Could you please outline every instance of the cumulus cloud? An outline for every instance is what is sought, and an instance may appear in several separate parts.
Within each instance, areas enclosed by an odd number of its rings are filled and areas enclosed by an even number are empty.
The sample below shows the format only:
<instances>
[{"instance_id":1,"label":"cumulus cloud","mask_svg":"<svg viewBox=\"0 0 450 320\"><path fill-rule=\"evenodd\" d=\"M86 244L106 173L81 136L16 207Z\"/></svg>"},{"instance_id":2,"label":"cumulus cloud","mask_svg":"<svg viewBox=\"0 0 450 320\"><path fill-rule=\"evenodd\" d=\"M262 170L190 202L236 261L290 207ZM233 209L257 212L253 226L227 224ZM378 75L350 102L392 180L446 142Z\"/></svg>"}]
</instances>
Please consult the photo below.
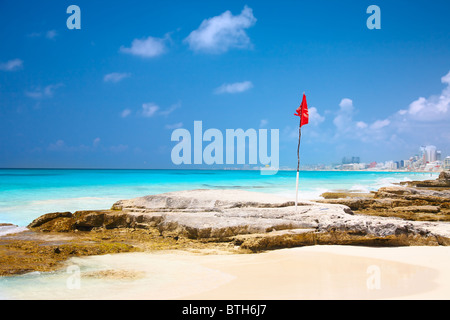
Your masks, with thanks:
<instances>
[{"instance_id":1,"label":"cumulus cloud","mask_svg":"<svg viewBox=\"0 0 450 320\"><path fill-rule=\"evenodd\" d=\"M52 84L43 88L39 87L31 91L26 91L25 94L29 97L35 99L39 99L50 98L54 96L54 93L56 89L63 86L63 84Z\"/></svg>"},{"instance_id":2,"label":"cumulus cloud","mask_svg":"<svg viewBox=\"0 0 450 320\"><path fill-rule=\"evenodd\" d=\"M55 142L56 143L51 143L47 146L47 150L53 152L67 153L94 152L103 151L117 153L123 152L127 151L129 147L126 145L121 144L117 145L107 146L100 145L101 139L97 137L92 141L92 145L87 145L83 144L77 145L71 145L67 144L64 140L60 139Z\"/></svg>"},{"instance_id":3,"label":"cumulus cloud","mask_svg":"<svg viewBox=\"0 0 450 320\"><path fill-rule=\"evenodd\" d=\"M215 89L214 93L218 94L229 93L238 93L246 91L252 88L253 86L252 82L250 81L245 81L243 82L239 82L228 84L224 84L219 87Z\"/></svg>"},{"instance_id":4,"label":"cumulus cloud","mask_svg":"<svg viewBox=\"0 0 450 320\"><path fill-rule=\"evenodd\" d=\"M362 121L358 121L356 124L356 127L360 129L363 129L368 127L368 124Z\"/></svg>"},{"instance_id":5,"label":"cumulus cloud","mask_svg":"<svg viewBox=\"0 0 450 320\"><path fill-rule=\"evenodd\" d=\"M343 137L351 139L358 140L365 142L374 141L378 141L386 138L388 134L386 130L391 123L389 119L376 120L370 123L355 120L354 117L357 112L352 100L348 98L341 99L339 106L339 110L333 120L336 129L335 134L335 138L341 138Z\"/></svg>"},{"instance_id":6,"label":"cumulus cloud","mask_svg":"<svg viewBox=\"0 0 450 320\"><path fill-rule=\"evenodd\" d=\"M345 98L343 99L342 99L339 105L340 108L336 116L333 121L333 122L337 129L339 133L349 131L351 128L354 107L353 106L353 102L351 99Z\"/></svg>"},{"instance_id":7,"label":"cumulus cloud","mask_svg":"<svg viewBox=\"0 0 450 320\"><path fill-rule=\"evenodd\" d=\"M165 109L161 109L161 107L155 103L153 102L148 102L150 103L146 103L142 104L141 110L137 111L137 114L143 117L152 118L150 117L162 116L166 117L173 113L173 112L179 108L181 108L181 102L176 103ZM121 117L124 118L128 117L132 112L133 111L127 108L123 110L120 114Z\"/></svg>"},{"instance_id":8,"label":"cumulus cloud","mask_svg":"<svg viewBox=\"0 0 450 320\"><path fill-rule=\"evenodd\" d=\"M120 113L122 114L120 114L122 118L126 118L127 117L131 114L131 110L129 109L125 109Z\"/></svg>"},{"instance_id":9,"label":"cumulus cloud","mask_svg":"<svg viewBox=\"0 0 450 320\"><path fill-rule=\"evenodd\" d=\"M110 146L107 150L112 152L115 153L119 153L127 151L129 147L128 146L128 145L119 144L119 145L114 146Z\"/></svg>"},{"instance_id":10,"label":"cumulus cloud","mask_svg":"<svg viewBox=\"0 0 450 320\"><path fill-rule=\"evenodd\" d=\"M168 108L159 112L160 115L167 116L174 112L177 109L181 107L181 103L179 102L172 105Z\"/></svg>"},{"instance_id":11,"label":"cumulus cloud","mask_svg":"<svg viewBox=\"0 0 450 320\"><path fill-rule=\"evenodd\" d=\"M433 95L428 98L420 97L414 101L409 105L408 109L402 109L397 113L401 116L405 116L412 120L417 121L424 122L437 121L450 118L450 70L446 75L441 78L441 82L446 85L440 95Z\"/></svg>"},{"instance_id":12,"label":"cumulus cloud","mask_svg":"<svg viewBox=\"0 0 450 320\"><path fill-rule=\"evenodd\" d=\"M142 39L134 39L132 42L131 47L128 48L123 46L120 49L121 52L138 56L146 58L151 58L156 57L161 55L167 51L167 43L171 40L167 33L164 38L158 38L149 36L149 37Z\"/></svg>"},{"instance_id":13,"label":"cumulus cloud","mask_svg":"<svg viewBox=\"0 0 450 320\"><path fill-rule=\"evenodd\" d=\"M144 103L142 106L142 116L147 117L153 117L160 108L159 106L152 102L148 103Z\"/></svg>"},{"instance_id":14,"label":"cumulus cloud","mask_svg":"<svg viewBox=\"0 0 450 320\"><path fill-rule=\"evenodd\" d=\"M409 104L407 108L400 110L388 118L391 122L390 126L398 136L406 136L408 141L413 141L417 144L435 144L439 146L450 146L450 135L447 133L450 132L450 72L441 77L441 82L445 85L440 94L434 95L427 98L423 97L418 98Z\"/></svg>"},{"instance_id":15,"label":"cumulus cloud","mask_svg":"<svg viewBox=\"0 0 450 320\"><path fill-rule=\"evenodd\" d=\"M315 107L312 107L308 109L309 115L309 123L313 125L317 125L321 123L325 120L325 117L320 115Z\"/></svg>"},{"instance_id":16,"label":"cumulus cloud","mask_svg":"<svg viewBox=\"0 0 450 320\"><path fill-rule=\"evenodd\" d=\"M55 151L65 149L66 147L65 143L62 139L58 140L54 143L51 143L48 147L47 149L51 151Z\"/></svg>"},{"instance_id":17,"label":"cumulus cloud","mask_svg":"<svg viewBox=\"0 0 450 320\"><path fill-rule=\"evenodd\" d=\"M97 147L100 143L101 139L98 137L94 139L92 144L93 144L94 147Z\"/></svg>"},{"instance_id":18,"label":"cumulus cloud","mask_svg":"<svg viewBox=\"0 0 450 320\"><path fill-rule=\"evenodd\" d=\"M39 38L43 37L50 40L54 40L58 35L58 34L56 30L49 30L45 32L35 32L28 34L28 37L33 38Z\"/></svg>"},{"instance_id":19,"label":"cumulus cloud","mask_svg":"<svg viewBox=\"0 0 450 320\"><path fill-rule=\"evenodd\" d=\"M411 148L422 144L434 144L441 145L450 143L450 136L447 134L450 130L450 72L441 77L441 81L445 86L439 94L428 97L420 97L410 103L407 108L401 109L387 116L383 119L378 119L370 123L363 121L357 121L353 119L356 113L351 99L343 99L339 105L340 108L333 121L336 128L336 133L335 137L344 137L365 142L369 142L382 141L390 144L395 143L399 146L408 144Z\"/></svg>"},{"instance_id":20,"label":"cumulus cloud","mask_svg":"<svg viewBox=\"0 0 450 320\"><path fill-rule=\"evenodd\" d=\"M386 119L382 120L378 120L374 122L374 123L370 125L370 129L378 130L383 128L389 125L390 124L390 120Z\"/></svg>"},{"instance_id":21,"label":"cumulus cloud","mask_svg":"<svg viewBox=\"0 0 450 320\"><path fill-rule=\"evenodd\" d=\"M104 82L109 82L116 83L122 80L131 76L131 74L129 73L122 73L115 72L107 74L103 77Z\"/></svg>"},{"instance_id":22,"label":"cumulus cloud","mask_svg":"<svg viewBox=\"0 0 450 320\"><path fill-rule=\"evenodd\" d=\"M251 42L245 30L256 24L256 19L251 8L245 6L241 13L235 16L228 10L221 14L221 15L206 19L202 22L198 29L192 31L184 41L188 44L190 49L194 51L212 53L222 53L227 51L232 48L237 48L242 49L251 47Z\"/></svg>"},{"instance_id":23,"label":"cumulus cloud","mask_svg":"<svg viewBox=\"0 0 450 320\"><path fill-rule=\"evenodd\" d=\"M55 39L55 37L59 34L55 31L57 30L50 30L46 32L45 35L46 38L51 40Z\"/></svg>"},{"instance_id":24,"label":"cumulus cloud","mask_svg":"<svg viewBox=\"0 0 450 320\"><path fill-rule=\"evenodd\" d=\"M181 122L177 122L179 123L169 124L165 125L165 128L168 129L175 129L183 127L183 123Z\"/></svg>"},{"instance_id":25,"label":"cumulus cloud","mask_svg":"<svg viewBox=\"0 0 450 320\"><path fill-rule=\"evenodd\" d=\"M14 59L3 63L0 63L0 70L3 71L15 71L21 69L23 66L23 61L20 59Z\"/></svg>"}]
</instances>

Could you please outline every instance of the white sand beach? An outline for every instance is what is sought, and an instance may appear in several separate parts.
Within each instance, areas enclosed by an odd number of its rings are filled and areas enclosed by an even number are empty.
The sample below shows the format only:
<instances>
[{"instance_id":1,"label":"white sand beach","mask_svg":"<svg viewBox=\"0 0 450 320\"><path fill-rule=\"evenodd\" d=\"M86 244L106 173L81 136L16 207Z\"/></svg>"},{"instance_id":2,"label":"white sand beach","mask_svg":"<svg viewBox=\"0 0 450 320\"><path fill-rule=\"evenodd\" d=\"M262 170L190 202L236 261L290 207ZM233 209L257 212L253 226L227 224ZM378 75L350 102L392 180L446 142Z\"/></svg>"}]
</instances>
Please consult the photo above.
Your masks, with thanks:
<instances>
[{"instance_id":1,"label":"white sand beach","mask_svg":"<svg viewBox=\"0 0 450 320\"><path fill-rule=\"evenodd\" d=\"M244 254L198 253L182 251L164 251L156 253L129 253L70 259L68 266L80 270L79 276L71 271L44 275L32 275L16 283L14 290L2 293L8 298L19 299L201 299L217 300L222 299L373 299L450 299L450 247L414 247L376 248L349 246L311 246L277 250L256 254Z\"/></svg>"}]
</instances>

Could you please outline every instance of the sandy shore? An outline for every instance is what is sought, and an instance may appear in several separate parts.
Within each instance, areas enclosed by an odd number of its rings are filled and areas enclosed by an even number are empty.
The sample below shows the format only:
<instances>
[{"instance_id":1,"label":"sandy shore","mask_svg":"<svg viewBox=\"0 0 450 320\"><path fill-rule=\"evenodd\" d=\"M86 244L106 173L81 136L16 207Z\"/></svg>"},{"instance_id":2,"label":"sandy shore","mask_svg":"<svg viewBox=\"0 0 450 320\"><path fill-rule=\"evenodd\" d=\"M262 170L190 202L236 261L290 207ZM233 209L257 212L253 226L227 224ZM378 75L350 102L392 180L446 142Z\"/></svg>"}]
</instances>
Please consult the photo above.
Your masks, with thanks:
<instances>
[{"instance_id":1,"label":"sandy shore","mask_svg":"<svg viewBox=\"0 0 450 320\"><path fill-rule=\"evenodd\" d=\"M0 292L1 299L215 299L450 299L450 247L421 247L375 248L348 246L311 246L307 247L277 250L256 254L225 254L211 253L206 255L202 253L165 251L157 253L130 253L70 259L67 271L48 274L35 274L3 280Z\"/></svg>"}]
</instances>

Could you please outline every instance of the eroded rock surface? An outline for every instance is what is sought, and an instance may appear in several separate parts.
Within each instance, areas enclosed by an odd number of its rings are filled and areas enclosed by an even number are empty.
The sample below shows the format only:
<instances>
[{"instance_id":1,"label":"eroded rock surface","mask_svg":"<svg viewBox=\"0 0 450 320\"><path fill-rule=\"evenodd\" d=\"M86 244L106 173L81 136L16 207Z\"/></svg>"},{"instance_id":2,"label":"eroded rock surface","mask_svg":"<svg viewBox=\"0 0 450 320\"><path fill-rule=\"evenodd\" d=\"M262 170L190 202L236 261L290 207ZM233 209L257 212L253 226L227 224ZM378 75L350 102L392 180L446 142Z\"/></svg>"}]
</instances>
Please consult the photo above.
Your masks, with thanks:
<instances>
[{"instance_id":1,"label":"eroded rock surface","mask_svg":"<svg viewBox=\"0 0 450 320\"><path fill-rule=\"evenodd\" d=\"M343 202L330 204L326 203L301 202L296 209L292 200L267 194L232 190L191 190L154 195L119 201L114 204L111 210L93 211L79 211L69 216L65 213L40 217L28 227L46 231L65 230L74 230L87 231L100 228L108 229L123 228L140 228L145 229L156 228L162 236L183 237L190 239L208 239L216 241L230 241L246 235L258 234L273 237L275 231L288 230L297 230L296 233L304 234L303 229L311 233L342 232L360 236L375 237L383 237L399 235L450 238L450 229L448 224L414 221L386 217L355 215L351 209L356 206L351 203ZM425 198L434 200L440 197L434 192L421 193L401 187L402 189L385 188L373 198L349 199L361 206L360 202L370 201L387 205L384 196L387 191L395 195L413 196L420 200ZM440 211L440 207L421 204L410 209L414 211L426 211L434 214ZM60 219L65 219L63 224Z\"/></svg>"},{"instance_id":2,"label":"eroded rock surface","mask_svg":"<svg viewBox=\"0 0 450 320\"><path fill-rule=\"evenodd\" d=\"M450 180L449 181L450 173L442 172L437 180L421 181L413 181L394 186L380 188L378 191L367 194L357 194L349 192L333 193L327 193L323 194L324 200L316 201L322 203L341 204L346 205L350 208L357 214L372 215L390 217L396 217L408 220L419 221L437 221L450 222Z\"/></svg>"},{"instance_id":3,"label":"eroded rock surface","mask_svg":"<svg viewBox=\"0 0 450 320\"><path fill-rule=\"evenodd\" d=\"M0 267L0 276L35 271L47 271L57 269L67 259L73 256L168 249L191 250L195 248L225 251L229 253L252 252L271 249L320 244L387 246L426 245L450 245L450 223L431 221L413 221L390 216L394 211L396 215L426 214L436 216L445 211L447 193L435 190L423 192L400 187L379 189L379 193L343 199L334 196L322 201L332 203L301 202L296 209L292 200L268 194L233 190L192 190L153 195L115 202L110 210L93 210L51 213L40 216L28 225L29 231L12 235L0 237L0 253L2 260ZM390 208L389 214L381 216L386 207ZM372 211L363 208L370 206ZM371 211L378 213L370 216ZM360 214L361 210L369 214Z\"/></svg>"}]
</instances>

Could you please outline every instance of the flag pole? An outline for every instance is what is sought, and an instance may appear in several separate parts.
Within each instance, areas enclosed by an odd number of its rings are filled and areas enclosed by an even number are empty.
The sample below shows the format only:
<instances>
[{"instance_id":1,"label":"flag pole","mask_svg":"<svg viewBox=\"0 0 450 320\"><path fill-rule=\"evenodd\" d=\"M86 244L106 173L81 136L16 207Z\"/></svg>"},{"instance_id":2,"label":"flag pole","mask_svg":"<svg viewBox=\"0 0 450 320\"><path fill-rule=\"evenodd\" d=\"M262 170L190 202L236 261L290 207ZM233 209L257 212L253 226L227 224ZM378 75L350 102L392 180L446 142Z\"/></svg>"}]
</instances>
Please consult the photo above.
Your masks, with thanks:
<instances>
[{"instance_id":1,"label":"flag pole","mask_svg":"<svg viewBox=\"0 0 450 320\"><path fill-rule=\"evenodd\" d=\"M299 136L297 152L298 161L297 165L296 184L296 193L295 208L297 212L298 197L298 193L299 175L299 170L300 158L299 154L301 137L301 136L302 116L300 116L299 132ZM303 111L303 105L301 105L300 115ZM305 94L303 91L303 95Z\"/></svg>"}]
</instances>

